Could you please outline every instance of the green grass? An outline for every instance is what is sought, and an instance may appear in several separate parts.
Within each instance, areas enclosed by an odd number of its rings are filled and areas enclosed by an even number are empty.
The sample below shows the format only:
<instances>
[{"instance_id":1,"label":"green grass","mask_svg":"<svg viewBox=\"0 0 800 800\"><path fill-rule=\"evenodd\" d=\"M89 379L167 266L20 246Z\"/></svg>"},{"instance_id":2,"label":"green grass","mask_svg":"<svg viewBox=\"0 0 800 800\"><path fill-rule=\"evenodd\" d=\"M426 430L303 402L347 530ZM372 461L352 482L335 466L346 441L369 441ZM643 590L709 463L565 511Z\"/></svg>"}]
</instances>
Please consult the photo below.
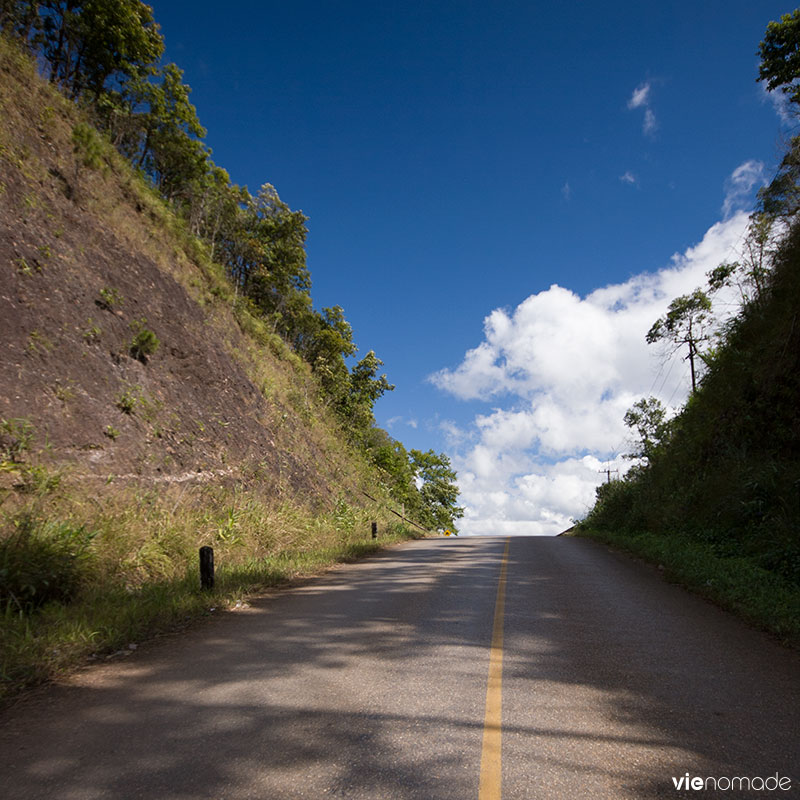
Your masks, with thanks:
<instances>
[{"instance_id":1,"label":"green grass","mask_svg":"<svg viewBox=\"0 0 800 800\"><path fill-rule=\"evenodd\" d=\"M691 590L743 618L752 624L777 636L786 644L795 647L800 647L800 588L785 578L764 569L745 557L719 557L709 545L681 536L656 534L645 532L633 534L597 530L578 525L573 534L597 540L640 557L649 562L663 567L666 578Z\"/></svg>"},{"instance_id":2,"label":"green grass","mask_svg":"<svg viewBox=\"0 0 800 800\"><path fill-rule=\"evenodd\" d=\"M92 507L71 496L56 498L54 507L63 517L55 518L41 510L42 499L4 518L4 533L0 546L0 624L0 703L8 702L27 688L61 677L84 663L98 660L166 631L179 629L216 610L225 609L269 589L320 572L337 563L359 559L387 545L413 537L412 531L384 519L379 540L372 540L369 519L377 511L342 506L327 514L313 514L297 506L272 507L244 492L227 493L218 489L192 497L153 500L152 495L120 496L102 514L81 513ZM217 569L213 593L200 590L198 546L202 544L213 544ZM52 592L55 582L62 583L64 569L69 579L69 592ZM26 557L27 569L21 572L14 559L30 551L36 559ZM81 532L79 549L75 549L75 531Z\"/></svg>"}]
</instances>

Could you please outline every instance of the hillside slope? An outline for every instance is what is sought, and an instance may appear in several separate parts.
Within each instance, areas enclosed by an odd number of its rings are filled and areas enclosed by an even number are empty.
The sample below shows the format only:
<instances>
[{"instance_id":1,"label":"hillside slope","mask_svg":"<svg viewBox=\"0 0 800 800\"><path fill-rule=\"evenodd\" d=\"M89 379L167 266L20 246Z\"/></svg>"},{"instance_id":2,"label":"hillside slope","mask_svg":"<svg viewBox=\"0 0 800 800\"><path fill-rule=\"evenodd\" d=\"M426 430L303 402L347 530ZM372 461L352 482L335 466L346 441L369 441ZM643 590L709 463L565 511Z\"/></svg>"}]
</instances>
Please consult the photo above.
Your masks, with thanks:
<instances>
[{"instance_id":1,"label":"hillside slope","mask_svg":"<svg viewBox=\"0 0 800 800\"><path fill-rule=\"evenodd\" d=\"M235 476L257 465L274 489L316 504L343 488L352 496L358 487L345 476L340 445L330 427L321 424L308 369L274 337L263 336L274 348L259 347L241 332L233 317L234 298L220 276L165 208L109 146L104 148L96 168L81 165L82 152L73 153L72 131L79 122L75 110L32 72L30 67L5 44L0 55L0 164L0 264L0 418L30 422L34 436L32 445L46 462L70 467L67 477L82 480L138 476L151 482L217 475ZM139 328L153 331L160 344L151 356L135 357L130 344Z\"/></svg>"},{"instance_id":2,"label":"hillside slope","mask_svg":"<svg viewBox=\"0 0 800 800\"><path fill-rule=\"evenodd\" d=\"M383 474L352 445L310 369L238 294L184 223L110 145L82 119L77 107L39 77L29 56L0 36L0 547L0 699L80 664L221 606L243 604L248 593L373 549L371 522L378 521L381 543L413 535L393 511ZM215 547L217 579L213 596L198 592L197 549L207 544Z\"/></svg>"},{"instance_id":3,"label":"hillside slope","mask_svg":"<svg viewBox=\"0 0 800 800\"><path fill-rule=\"evenodd\" d=\"M729 324L697 391L680 414L664 426L659 443L651 445L646 464L632 468L623 479L600 486L595 506L577 527L579 534L594 535L658 562L671 576L788 640L800 643L800 330L797 301L800 292L800 223L788 218L785 235L771 258L771 270L764 274L761 289Z\"/></svg>"}]
</instances>

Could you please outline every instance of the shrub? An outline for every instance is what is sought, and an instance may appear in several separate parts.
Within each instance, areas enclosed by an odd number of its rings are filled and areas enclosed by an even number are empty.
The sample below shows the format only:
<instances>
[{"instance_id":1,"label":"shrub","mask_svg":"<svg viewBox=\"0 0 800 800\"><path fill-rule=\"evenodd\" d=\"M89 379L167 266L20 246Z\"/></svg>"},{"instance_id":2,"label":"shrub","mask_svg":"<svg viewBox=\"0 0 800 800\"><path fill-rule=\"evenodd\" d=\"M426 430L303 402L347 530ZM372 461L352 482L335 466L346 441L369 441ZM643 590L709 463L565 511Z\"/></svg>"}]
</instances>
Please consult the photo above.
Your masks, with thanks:
<instances>
[{"instance_id":1,"label":"shrub","mask_svg":"<svg viewBox=\"0 0 800 800\"><path fill-rule=\"evenodd\" d=\"M22 470L21 475L21 481L16 488L25 493L41 496L45 496L57 490L61 483L62 475L60 471L52 471L43 466L37 465L32 465Z\"/></svg>"},{"instance_id":2,"label":"shrub","mask_svg":"<svg viewBox=\"0 0 800 800\"><path fill-rule=\"evenodd\" d=\"M146 327L147 320L143 319L132 322L131 327L135 334L131 342L130 351L132 357L144 362L147 360L147 356L151 355L156 352L160 344L160 341L154 332Z\"/></svg>"},{"instance_id":3,"label":"shrub","mask_svg":"<svg viewBox=\"0 0 800 800\"><path fill-rule=\"evenodd\" d=\"M96 343L100 338L102 334L102 330L99 326L95 324L93 320L89 318L87 323L89 327L83 332L83 338L88 343Z\"/></svg>"},{"instance_id":4,"label":"shrub","mask_svg":"<svg viewBox=\"0 0 800 800\"><path fill-rule=\"evenodd\" d=\"M76 526L70 523L42 523L29 514L24 514L15 520L15 530L10 537L0 542L0 603L26 613L48 602L67 602L75 596L86 574L90 555L88 548L94 535L83 526Z\"/></svg>"},{"instance_id":5,"label":"shrub","mask_svg":"<svg viewBox=\"0 0 800 800\"><path fill-rule=\"evenodd\" d=\"M0 450L3 460L17 463L21 463L23 453L29 450L34 434L33 425L26 419L6 419L0 420L0 439L2 443L2 449Z\"/></svg>"},{"instance_id":6,"label":"shrub","mask_svg":"<svg viewBox=\"0 0 800 800\"><path fill-rule=\"evenodd\" d=\"M135 408L140 399L135 387L129 387L124 390L115 403L119 410L126 414L133 414Z\"/></svg>"},{"instance_id":7,"label":"shrub","mask_svg":"<svg viewBox=\"0 0 800 800\"><path fill-rule=\"evenodd\" d=\"M85 123L79 123L73 128L72 135L73 150L80 164L85 167L92 169L100 169L103 165L103 156L104 148L102 138L94 128Z\"/></svg>"},{"instance_id":8,"label":"shrub","mask_svg":"<svg viewBox=\"0 0 800 800\"><path fill-rule=\"evenodd\" d=\"M117 289L113 288L105 287L99 291L99 299L95 301L98 306L106 310L111 311L116 307L123 303L123 298Z\"/></svg>"}]
</instances>

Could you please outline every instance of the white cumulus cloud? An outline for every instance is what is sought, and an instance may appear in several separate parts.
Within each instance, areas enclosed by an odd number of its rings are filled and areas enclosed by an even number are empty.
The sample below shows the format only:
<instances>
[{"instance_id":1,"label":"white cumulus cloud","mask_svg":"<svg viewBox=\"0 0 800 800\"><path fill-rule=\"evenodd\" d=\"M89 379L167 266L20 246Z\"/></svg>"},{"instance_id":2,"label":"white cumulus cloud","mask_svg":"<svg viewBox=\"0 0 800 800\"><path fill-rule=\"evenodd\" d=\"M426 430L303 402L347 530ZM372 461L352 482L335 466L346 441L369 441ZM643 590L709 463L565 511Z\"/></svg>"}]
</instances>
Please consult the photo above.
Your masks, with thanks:
<instances>
[{"instance_id":1,"label":"white cumulus cloud","mask_svg":"<svg viewBox=\"0 0 800 800\"><path fill-rule=\"evenodd\" d=\"M435 373L429 379L441 389L464 400L492 403L474 416L470 431L461 430L451 438L455 448L453 459L466 512L460 526L464 534L557 534L590 509L606 463L622 472L630 464L619 455L627 449L628 432L623 423L624 412L640 397L652 394L674 407L683 403L689 388L681 353L671 363L662 365L644 336L672 299L705 284L707 272L723 261L735 258L749 219L743 211L733 211L729 217L711 227L699 243L674 257L659 272L640 274L623 283L602 287L583 297L557 284L526 298L513 309L495 309L484 320L483 341L466 353L458 366ZM731 176L731 187L746 186L758 170L749 161Z\"/></svg>"}]
</instances>

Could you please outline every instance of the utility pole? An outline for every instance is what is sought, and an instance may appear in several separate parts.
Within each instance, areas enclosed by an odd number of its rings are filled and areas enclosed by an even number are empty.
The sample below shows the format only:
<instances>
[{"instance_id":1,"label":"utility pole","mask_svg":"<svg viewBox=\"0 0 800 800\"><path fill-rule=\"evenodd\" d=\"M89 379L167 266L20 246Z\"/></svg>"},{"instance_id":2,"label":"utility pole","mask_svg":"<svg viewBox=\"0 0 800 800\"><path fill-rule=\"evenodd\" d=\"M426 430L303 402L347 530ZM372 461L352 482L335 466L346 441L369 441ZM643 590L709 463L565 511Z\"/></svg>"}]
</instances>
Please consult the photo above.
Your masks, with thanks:
<instances>
[{"instance_id":1,"label":"utility pole","mask_svg":"<svg viewBox=\"0 0 800 800\"><path fill-rule=\"evenodd\" d=\"M692 395L696 395L696 385L695 362L696 349L694 341L692 337L691 324L690 320L689 336L688 340L689 350L689 354L687 358L690 363L691 377L692 391Z\"/></svg>"},{"instance_id":2,"label":"utility pole","mask_svg":"<svg viewBox=\"0 0 800 800\"><path fill-rule=\"evenodd\" d=\"M612 473L617 473L620 471L617 469L612 470L609 466L605 469L597 471L602 474L607 474L607 483L611 483L611 477L610 477Z\"/></svg>"}]
</instances>

